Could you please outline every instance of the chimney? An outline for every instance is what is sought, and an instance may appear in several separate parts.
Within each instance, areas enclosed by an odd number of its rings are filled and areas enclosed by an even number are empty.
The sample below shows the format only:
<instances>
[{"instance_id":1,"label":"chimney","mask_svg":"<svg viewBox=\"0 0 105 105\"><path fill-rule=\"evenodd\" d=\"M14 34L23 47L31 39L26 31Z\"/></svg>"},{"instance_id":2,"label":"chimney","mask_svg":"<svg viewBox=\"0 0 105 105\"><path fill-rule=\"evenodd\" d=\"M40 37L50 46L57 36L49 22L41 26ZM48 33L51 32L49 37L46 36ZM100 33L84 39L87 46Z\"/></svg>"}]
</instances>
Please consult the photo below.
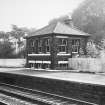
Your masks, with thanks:
<instances>
[{"instance_id":1,"label":"chimney","mask_svg":"<svg viewBox=\"0 0 105 105\"><path fill-rule=\"evenodd\" d=\"M65 19L64 23L69 26L72 27L74 26L73 23L71 15L70 16L69 14L67 19Z\"/></svg>"},{"instance_id":2,"label":"chimney","mask_svg":"<svg viewBox=\"0 0 105 105\"><path fill-rule=\"evenodd\" d=\"M74 26L72 20L73 19L66 19L64 22L65 24L71 27L73 27Z\"/></svg>"}]
</instances>

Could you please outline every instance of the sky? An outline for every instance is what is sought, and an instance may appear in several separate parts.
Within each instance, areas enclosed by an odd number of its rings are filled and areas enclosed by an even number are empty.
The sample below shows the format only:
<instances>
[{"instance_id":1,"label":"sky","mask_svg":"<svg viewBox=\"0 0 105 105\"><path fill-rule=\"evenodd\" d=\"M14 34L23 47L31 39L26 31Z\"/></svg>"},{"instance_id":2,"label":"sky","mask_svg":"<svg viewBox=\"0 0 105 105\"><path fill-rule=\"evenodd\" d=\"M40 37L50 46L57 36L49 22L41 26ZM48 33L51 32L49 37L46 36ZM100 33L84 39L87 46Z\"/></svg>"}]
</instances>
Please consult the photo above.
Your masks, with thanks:
<instances>
[{"instance_id":1,"label":"sky","mask_svg":"<svg viewBox=\"0 0 105 105\"><path fill-rule=\"evenodd\" d=\"M56 18L60 16L66 15L67 14L72 13L73 10L76 9L81 2L85 0L0 0L0 31L10 31L11 29L11 24L14 24L18 26L19 27L35 28L37 29L42 27L48 24L48 22L54 18Z\"/></svg>"}]
</instances>

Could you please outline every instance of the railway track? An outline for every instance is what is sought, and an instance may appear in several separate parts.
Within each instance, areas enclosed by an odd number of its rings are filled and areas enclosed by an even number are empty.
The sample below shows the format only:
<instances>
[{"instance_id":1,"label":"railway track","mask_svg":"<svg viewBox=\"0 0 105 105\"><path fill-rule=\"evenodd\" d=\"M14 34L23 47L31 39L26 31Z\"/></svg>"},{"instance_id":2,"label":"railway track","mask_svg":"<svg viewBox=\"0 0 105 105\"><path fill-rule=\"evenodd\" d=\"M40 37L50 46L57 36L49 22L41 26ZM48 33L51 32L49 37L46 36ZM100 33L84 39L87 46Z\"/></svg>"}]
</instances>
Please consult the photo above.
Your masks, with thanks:
<instances>
[{"instance_id":1,"label":"railway track","mask_svg":"<svg viewBox=\"0 0 105 105\"><path fill-rule=\"evenodd\" d=\"M0 93L0 105L35 105L37 104L32 104L29 102L27 102L23 100L15 98L16 97L9 96L5 94Z\"/></svg>"},{"instance_id":2,"label":"railway track","mask_svg":"<svg viewBox=\"0 0 105 105\"><path fill-rule=\"evenodd\" d=\"M5 105L11 105L11 101L12 103L12 105L97 105L99 104L90 103L85 101L79 100L73 98L65 97L54 94L52 94L44 92L38 90L34 90L21 87L16 86L3 83L0 83L0 102L3 102L4 104ZM2 100L3 96L3 94L5 98L3 99L5 100ZM15 103L19 103L17 104L13 104ZM14 101L16 102L13 103L13 101Z\"/></svg>"},{"instance_id":3,"label":"railway track","mask_svg":"<svg viewBox=\"0 0 105 105\"><path fill-rule=\"evenodd\" d=\"M6 103L0 102L0 105L8 105Z\"/></svg>"}]
</instances>

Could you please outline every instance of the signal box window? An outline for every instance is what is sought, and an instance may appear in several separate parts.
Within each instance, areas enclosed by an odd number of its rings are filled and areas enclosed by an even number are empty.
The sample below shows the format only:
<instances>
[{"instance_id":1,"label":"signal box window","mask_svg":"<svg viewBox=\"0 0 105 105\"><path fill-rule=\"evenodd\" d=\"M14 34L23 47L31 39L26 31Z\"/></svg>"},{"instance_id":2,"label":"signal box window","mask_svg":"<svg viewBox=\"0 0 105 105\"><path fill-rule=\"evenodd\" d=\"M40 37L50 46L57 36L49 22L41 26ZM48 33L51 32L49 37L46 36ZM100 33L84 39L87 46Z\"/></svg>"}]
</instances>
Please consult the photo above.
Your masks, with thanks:
<instances>
[{"instance_id":1,"label":"signal box window","mask_svg":"<svg viewBox=\"0 0 105 105\"><path fill-rule=\"evenodd\" d=\"M38 40L38 52L41 53L42 53L42 40Z\"/></svg>"},{"instance_id":2,"label":"signal box window","mask_svg":"<svg viewBox=\"0 0 105 105\"><path fill-rule=\"evenodd\" d=\"M61 39L60 38L58 47L59 53L66 53L67 49L67 39Z\"/></svg>"},{"instance_id":3,"label":"signal box window","mask_svg":"<svg viewBox=\"0 0 105 105\"><path fill-rule=\"evenodd\" d=\"M46 53L49 53L50 51L50 39L47 39L45 42L45 47Z\"/></svg>"},{"instance_id":4,"label":"signal box window","mask_svg":"<svg viewBox=\"0 0 105 105\"><path fill-rule=\"evenodd\" d=\"M72 52L77 53L78 53L80 45L80 39L73 39L72 42Z\"/></svg>"}]
</instances>

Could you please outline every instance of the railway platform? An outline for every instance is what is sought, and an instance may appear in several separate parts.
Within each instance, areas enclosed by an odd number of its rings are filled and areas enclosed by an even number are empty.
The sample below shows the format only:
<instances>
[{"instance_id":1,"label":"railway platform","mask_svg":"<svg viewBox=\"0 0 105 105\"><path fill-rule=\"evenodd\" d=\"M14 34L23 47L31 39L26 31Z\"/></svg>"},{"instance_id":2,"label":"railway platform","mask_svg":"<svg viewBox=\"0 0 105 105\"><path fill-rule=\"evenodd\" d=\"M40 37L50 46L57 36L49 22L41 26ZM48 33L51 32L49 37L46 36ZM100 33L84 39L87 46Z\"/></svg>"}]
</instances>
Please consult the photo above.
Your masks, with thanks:
<instances>
[{"instance_id":1,"label":"railway platform","mask_svg":"<svg viewBox=\"0 0 105 105\"><path fill-rule=\"evenodd\" d=\"M89 105L105 105L105 76L104 74L100 74L84 73L75 72L67 71L38 71L27 69L24 69L20 70L16 70L1 72L0 75L0 83L4 83L12 85L26 88L34 90L34 89L37 90L43 91L49 93L58 95L75 99L80 100L86 102L91 104Z\"/></svg>"},{"instance_id":2,"label":"railway platform","mask_svg":"<svg viewBox=\"0 0 105 105\"><path fill-rule=\"evenodd\" d=\"M64 71L63 70L59 71L51 70L52 71L48 70L49 71L40 70L42 71L38 70L23 69L19 70L18 69L10 71L5 71L5 72L14 74L27 75L34 77L39 77L53 79L61 80L66 81L70 81L74 82L73 81L75 82L84 83L96 85L105 85L105 74L103 73L96 73L98 74L90 73L85 73L77 72L72 70L70 71L71 70L67 71L68 70Z\"/></svg>"}]
</instances>

